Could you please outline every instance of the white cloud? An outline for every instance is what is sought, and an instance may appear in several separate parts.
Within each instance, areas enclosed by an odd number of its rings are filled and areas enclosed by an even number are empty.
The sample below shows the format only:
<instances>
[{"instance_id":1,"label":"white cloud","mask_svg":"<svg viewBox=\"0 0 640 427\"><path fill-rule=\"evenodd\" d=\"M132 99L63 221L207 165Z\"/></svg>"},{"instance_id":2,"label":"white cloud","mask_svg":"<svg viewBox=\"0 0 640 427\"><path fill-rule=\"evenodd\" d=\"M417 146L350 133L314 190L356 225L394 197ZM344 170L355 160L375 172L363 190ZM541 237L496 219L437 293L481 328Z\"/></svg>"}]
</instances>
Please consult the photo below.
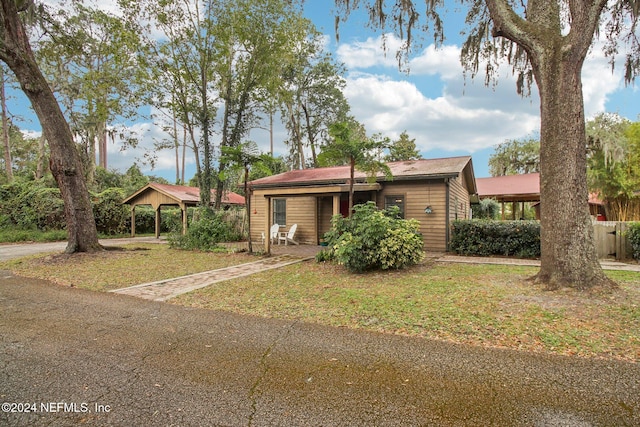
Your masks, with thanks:
<instances>
[{"instance_id":1,"label":"white cloud","mask_svg":"<svg viewBox=\"0 0 640 427\"><path fill-rule=\"evenodd\" d=\"M484 76L465 80L460 59L460 48L448 45L438 49L431 45L409 61L410 75L399 73L393 55L383 55L381 37L342 45L337 50L340 59L353 71L347 76L346 94L356 118L364 124L370 133L380 132L395 139L405 129L423 151L434 149L473 152L502 142L506 139L519 138L530 135L539 129L539 98L535 82L530 97L523 98L516 93L516 79L507 63L499 68L499 83L494 87L485 87ZM621 87L622 78L620 72L611 73L611 69L599 46L590 53L583 68L583 88L587 118L604 110L608 97ZM387 36L387 46L400 46L399 41L391 36Z\"/></svg>"},{"instance_id":2,"label":"white cloud","mask_svg":"<svg viewBox=\"0 0 640 427\"><path fill-rule=\"evenodd\" d=\"M355 117L364 124L370 134L379 132L392 138L397 138L405 129L423 152L435 149L452 151L461 150L472 152L495 145L508 138L518 138L529 134L537 129L539 124L535 102L521 98L516 94L514 78L506 78L498 88L486 88L482 82L465 81L459 58L460 52L456 46L447 46L437 50L431 45L409 62L411 74L407 76L397 72L397 63L391 64L387 61L375 60L373 46L381 44L381 40L368 39L366 43L353 44L347 47L341 46L339 53L352 55L352 63L359 64L358 71L348 74L345 94L351 105ZM364 72L368 69L376 70L377 74Z\"/></svg>"},{"instance_id":3,"label":"white cloud","mask_svg":"<svg viewBox=\"0 0 640 427\"><path fill-rule=\"evenodd\" d=\"M367 38L364 42L356 41L349 43L339 45L336 51L339 60L344 63L349 70L366 69L377 66L392 67L398 68L398 62L394 54L401 48L402 42L396 37L390 34L386 36L380 36L376 38Z\"/></svg>"}]
</instances>

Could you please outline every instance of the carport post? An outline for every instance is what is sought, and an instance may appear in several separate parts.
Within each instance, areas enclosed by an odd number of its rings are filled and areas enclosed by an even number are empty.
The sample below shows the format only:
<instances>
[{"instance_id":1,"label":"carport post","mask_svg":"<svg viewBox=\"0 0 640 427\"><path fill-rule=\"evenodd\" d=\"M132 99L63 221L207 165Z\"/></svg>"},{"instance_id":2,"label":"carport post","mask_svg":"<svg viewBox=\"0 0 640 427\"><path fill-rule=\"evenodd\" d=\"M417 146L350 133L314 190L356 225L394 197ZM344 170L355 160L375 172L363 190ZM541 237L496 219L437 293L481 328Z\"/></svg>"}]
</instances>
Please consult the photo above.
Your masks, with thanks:
<instances>
[{"instance_id":1,"label":"carport post","mask_svg":"<svg viewBox=\"0 0 640 427\"><path fill-rule=\"evenodd\" d=\"M134 204L135 205L131 205L131 237L135 237L135 209L136 205Z\"/></svg>"},{"instance_id":2,"label":"carport post","mask_svg":"<svg viewBox=\"0 0 640 427\"><path fill-rule=\"evenodd\" d=\"M182 235L185 235L187 230L187 209L186 205L182 204L181 206L182 222Z\"/></svg>"},{"instance_id":3,"label":"carport post","mask_svg":"<svg viewBox=\"0 0 640 427\"><path fill-rule=\"evenodd\" d=\"M155 237L158 239L160 237L161 219L161 205L158 205L158 206L155 211Z\"/></svg>"}]
</instances>

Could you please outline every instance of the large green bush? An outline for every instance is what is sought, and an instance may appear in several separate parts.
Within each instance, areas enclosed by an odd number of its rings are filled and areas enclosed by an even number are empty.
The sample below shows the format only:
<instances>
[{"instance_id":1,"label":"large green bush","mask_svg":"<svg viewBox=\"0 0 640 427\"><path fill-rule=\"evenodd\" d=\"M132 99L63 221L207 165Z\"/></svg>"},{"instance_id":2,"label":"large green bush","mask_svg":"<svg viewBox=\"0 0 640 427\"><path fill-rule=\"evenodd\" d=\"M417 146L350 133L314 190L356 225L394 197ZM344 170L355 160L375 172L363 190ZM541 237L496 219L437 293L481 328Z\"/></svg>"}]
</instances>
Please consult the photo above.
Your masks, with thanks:
<instances>
[{"instance_id":1,"label":"large green bush","mask_svg":"<svg viewBox=\"0 0 640 427\"><path fill-rule=\"evenodd\" d=\"M352 272L360 272L377 269L397 269L418 263L424 259L423 239L418 232L419 224L417 220L405 220L398 217L399 210L396 206L386 210L379 210L372 201L366 204L355 206L351 218L347 218L337 215L332 219L332 230L324 235L330 249L318 255L318 260L332 259L343 265Z\"/></svg>"},{"instance_id":2,"label":"large green bush","mask_svg":"<svg viewBox=\"0 0 640 427\"><path fill-rule=\"evenodd\" d=\"M640 261L640 222L634 222L629 224L629 227L627 231L627 238L629 239L633 252L633 258Z\"/></svg>"},{"instance_id":3,"label":"large green bush","mask_svg":"<svg viewBox=\"0 0 640 427\"><path fill-rule=\"evenodd\" d=\"M128 207L121 204L125 196L124 190L120 188L110 188L100 193L92 195L93 210L96 223L97 232L109 235L122 234L127 232L128 228L128 222L130 225L130 215Z\"/></svg>"},{"instance_id":4,"label":"large green bush","mask_svg":"<svg viewBox=\"0 0 640 427\"><path fill-rule=\"evenodd\" d=\"M540 224L536 221L487 221L463 220L453 222L450 244L451 251L464 255L487 256L497 255L506 256L516 256L526 258L535 258L540 256Z\"/></svg>"},{"instance_id":5,"label":"large green bush","mask_svg":"<svg viewBox=\"0 0 640 427\"><path fill-rule=\"evenodd\" d=\"M169 235L168 241L171 247L190 250L202 250L207 251L217 249L219 243L239 240L241 236L227 220L224 212L211 210L206 208L201 208L196 211L195 219L189 226L185 235L183 235L179 232L175 232Z\"/></svg>"},{"instance_id":6,"label":"large green bush","mask_svg":"<svg viewBox=\"0 0 640 427\"><path fill-rule=\"evenodd\" d=\"M15 228L29 230L39 230L43 231L64 229L66 227L63 202L58 189L49 187L42 180L34 181L16 179L12 183L0 186L0 222L3 227Z\"/></svg>"}]
</instances>

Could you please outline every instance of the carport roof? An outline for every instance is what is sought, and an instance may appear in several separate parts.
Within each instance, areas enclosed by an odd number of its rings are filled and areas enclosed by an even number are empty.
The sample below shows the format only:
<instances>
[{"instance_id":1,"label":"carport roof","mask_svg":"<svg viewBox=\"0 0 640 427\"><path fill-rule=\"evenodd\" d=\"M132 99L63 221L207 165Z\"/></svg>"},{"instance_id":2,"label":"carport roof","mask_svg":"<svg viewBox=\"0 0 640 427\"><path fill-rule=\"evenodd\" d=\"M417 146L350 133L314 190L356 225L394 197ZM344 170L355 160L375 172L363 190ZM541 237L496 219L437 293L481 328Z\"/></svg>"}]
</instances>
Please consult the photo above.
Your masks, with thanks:
<instances>
[{"instance_id":1,"label":"carport roof","mask_svg":"<svg viewBox=\"0 0 640 427\"><path fill-rule=\"evenodd\" d=\"M151 182L124 200L122 204L135 204L136 199L139 199L150 192L157 191L178 202L188 205L195 205L200 201L199 188L187 186L174 185ZM245 205L245 198L238 194L231 192L224 192L221 203L229 205ZM213 200L216 194L215 190L211 190L211 196Z\"/></svg>"},{"instance_id":2,"label":"carport roof","mask_svg":"<svg viewBox=\"0 0 640 427\"><path fill-rule=\"evenodd\" d=\"M532 174L511 175L486 178L477 178L476 182L479 198L493 198L503 201L513 201L526 199L526 201L535 201L540 200L540 173L530 173Z\"/></svg>"}]
</instances>

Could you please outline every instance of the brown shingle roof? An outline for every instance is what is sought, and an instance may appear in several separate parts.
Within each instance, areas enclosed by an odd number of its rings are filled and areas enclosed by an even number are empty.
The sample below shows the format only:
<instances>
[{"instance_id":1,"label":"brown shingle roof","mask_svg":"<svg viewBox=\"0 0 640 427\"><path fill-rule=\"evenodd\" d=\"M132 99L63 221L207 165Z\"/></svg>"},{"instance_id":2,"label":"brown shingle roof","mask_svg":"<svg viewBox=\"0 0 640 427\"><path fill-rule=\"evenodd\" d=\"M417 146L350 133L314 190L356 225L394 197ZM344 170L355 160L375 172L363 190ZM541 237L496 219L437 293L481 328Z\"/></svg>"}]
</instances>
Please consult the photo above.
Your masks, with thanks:
<instances>
[{"instance_id":1,"label":"brown shingle roof","mask_svg":"<svg viewBox=\"0 0 640 427\"><path fill-rule=\"evenodd\" d=\"M468 165L469 181L474 181L472 165L470 156L435 159L429 159L395 162L387 163L395 180L400 179L411 179L456 176L462 173ZM316 184L346 183L349 177L349 166L339 166L333 167L295 170L255 180L251 182L253 188L278 187ZM356 170L355 175L357 181L361 182L366 179L366 174ZM385 181L384 175L380 173L377 178L378 181Z\"/></svg>"}]
</instances>

